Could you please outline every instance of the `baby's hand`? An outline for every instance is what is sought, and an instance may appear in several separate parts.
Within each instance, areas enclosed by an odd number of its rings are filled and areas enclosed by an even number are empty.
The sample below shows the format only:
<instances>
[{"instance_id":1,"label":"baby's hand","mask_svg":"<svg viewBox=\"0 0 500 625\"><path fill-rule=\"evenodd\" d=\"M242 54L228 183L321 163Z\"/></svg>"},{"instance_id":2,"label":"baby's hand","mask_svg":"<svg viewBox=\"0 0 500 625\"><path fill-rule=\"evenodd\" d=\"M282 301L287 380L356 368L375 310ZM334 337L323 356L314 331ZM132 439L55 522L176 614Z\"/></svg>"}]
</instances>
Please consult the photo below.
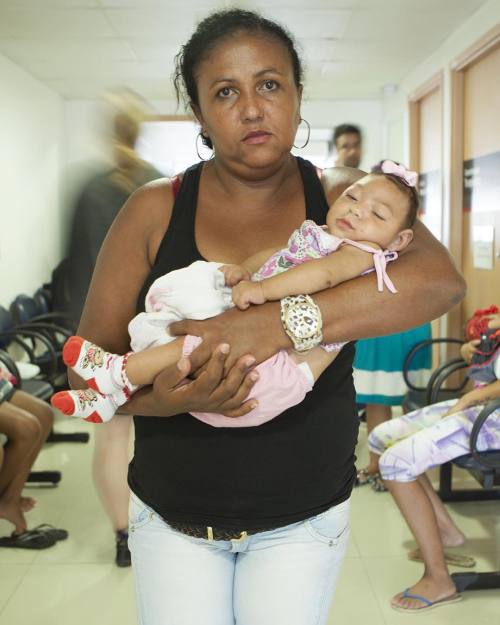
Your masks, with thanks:
<instances>
[{"instance_id":1,"label":"baby's hand","mask_svg":"<svg viewBox=\"0 0 500 625\"><path fill-rule=\"evenodd\" d=\"M233 286L244 280L250 280L250 273L244 266L240 265L232 264L223 265L218 269L225 274L225 286Z\"/></svg>"},{"instance_id":2,"label":"baby's hand","mask_svg":"<svg viewBox=\"0 0 500 625\"><path fill-rule=\"evenodd\" d=\"M253 282L245 280L238 283L232 290L232 298L235 305L242 310L244 310L248 308L250 304L262 304L266 302L261 282Z\"/></svg>"},{"instance_id":3,"label":"baby's hand","mask_svg":"<svg viewBox=\"0 0 500 625\"><path fill-rule=\"evenodd\" d=\"M463 360L469 364L471 364L473 356L476 352L476 346L480 343L480 339L476 339L463 344L460 349L460 353Z\"/></svg>"}]
</instances>

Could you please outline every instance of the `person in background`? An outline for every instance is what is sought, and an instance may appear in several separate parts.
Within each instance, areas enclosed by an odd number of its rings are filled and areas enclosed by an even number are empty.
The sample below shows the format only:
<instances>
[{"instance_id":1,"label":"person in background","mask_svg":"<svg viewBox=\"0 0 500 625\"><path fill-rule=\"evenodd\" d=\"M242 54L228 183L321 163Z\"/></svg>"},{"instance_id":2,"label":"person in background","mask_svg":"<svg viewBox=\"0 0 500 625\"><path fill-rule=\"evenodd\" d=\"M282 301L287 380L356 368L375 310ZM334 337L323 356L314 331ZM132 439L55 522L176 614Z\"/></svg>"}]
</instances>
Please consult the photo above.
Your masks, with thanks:
<instances>
[{"instance_id":1,"label":"person in background","mask_svg":"<svg viewBox=\"0 0 500 625\"><path fill-rule=\"evenodd\" d=\"M72 224L67 254L67 286L69 294L70 314L76 325L79 321L101 245L110 227L122 206L135 190L150 181L162 177L161 173L137 155L135 148L141 123L147 116L147 105L138 95L126 89L119 89L107 95L113 110L111 137L114 164L110 169L91 178L84 187L77 201ZM127 473L131 428L131 416L123 416L95 431L95 445L93 459L93 476L96 488L116 535L116 565L121 566L130 566L130 553L128 549L128 511L129 489L127 483Z\"/></svg>"},{"instance_id":2,"label":"person in background","mask_svg":"<svg viewBox=\"0 0 500 625\"><path fill-rule=\"evenodd\" d=\"M0 547L31 549L43 549L53 546L58 541L68 537L67 531L44 524L28 530L25 513L31 511L36 504L36 500L30 497L23 497L22 492L31 469L51 429L54 417L51 408L44 402L14 387L15 378L0 366L0 433L6 437L7 442L0 441L0 519L4 519L14 526L14 530L10 536L0 537Z\"/></svg>"},{"instance_id":3,"label":"person in background","mask_svg":"<svg viewBox=\"0 0 500 625\"><path fill-rule=\"evenodd\" d=\"M355 125L346 123L335 127L332 140L332 148L336 154L335 166L340 167L350 167L357 168L360 166L362 155L362 136L360 128Z\"/></svg>"},{"instance_id":4,"label":"person in background","mask_svg":"<svg viewBox=\"0 0 500 625\"><path fill-rule=\"evenodd\" d=\"M378 425L391 419L393 407L400 406L407 391L402 372L406 356L417 343L431 338L431 325L427 323L404 332L361 340L357 342L353 368L357 404L365 406L367 436ZM385 492L386 488L378 470L378 455L370 451L368 465L357 472L356 484L359 486L369 484L377 492ZM430 373L431 361L431 351L423 349L417 353L410 363L410 373L412 381L418 385L424 382ZM377 164L371 170L376 170L381 164Z\"/></svg>"},{"instance_id":5,"label":"person in background","mask_svg":"<svg viewBox=\"0 0 500 625\"><path fill-rule=\"evenodd\" d=\"M404 332L357 341L353 370L357 404L365 404L367 433L368 437L376 426L391 419L393 407L400 406L407 391L402 371L405 358L408 353L417 343L431 338L431 324L425 324ZM378 455L370 451L368 465L357 472L357 486L368 484L377 492L384 492L386 488L380 476L378 465ZM423 349L418 352L410 363L410 374L414 383L418 385L430 372L431 361L430 350Z\"/></svg>"},{"instance_id":6,"label":"person in background","mask_svg":"<svg viewBox=\"0 0 500 625\"><path fill-rule=\"evenodd\" d=\"M493 347L491 339L474 339L464 344L461 349L462 358L469 363L468 376L476 383L475 388L456 400L449 400L421 408L377 427L372 432L368 441L370 450L380 456L379 462L381 474L416 540L418 549L408 554L410 559L424 561L425 568L421 580L394 596L390 603L395 610L416 613L461 600L446 564L468 566L467 557L449 553L445 548L463 545L465 536L455 524L427 477L426 471L470 452L470 438L473 425L486 403L500 397L500 315L493 315L488 322L488 329L495 339ZM479 451L500 449L500 409L493 412L480 430L477 445Z\"/></svg>"}]
</instances>

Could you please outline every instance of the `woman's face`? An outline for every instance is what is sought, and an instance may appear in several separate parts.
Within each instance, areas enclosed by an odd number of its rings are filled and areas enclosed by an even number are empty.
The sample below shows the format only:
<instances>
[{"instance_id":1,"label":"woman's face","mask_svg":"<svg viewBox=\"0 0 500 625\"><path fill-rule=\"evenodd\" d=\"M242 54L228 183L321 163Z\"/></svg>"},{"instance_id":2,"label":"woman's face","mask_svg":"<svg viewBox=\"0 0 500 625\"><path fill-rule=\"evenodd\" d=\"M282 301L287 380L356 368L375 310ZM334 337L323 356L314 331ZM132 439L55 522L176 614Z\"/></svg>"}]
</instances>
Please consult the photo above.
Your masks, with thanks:
<instances>
[{"instance_id":1,"label":"woman's face","mask_svg":"<svg viewBox=\"0 0 500 625\"><path fill-rule=\"evenodd\" d=\"M266 170L287 157L292 146L300 119L301 88L295 85L291 58L285 46L275 39L242 32L220 42L211 52L208 58L200 63L196 70L199 106L193 106L194 111L202 126L203 132L209 136L213 143L217 158L241 170Z\"/></svg>"}]
</instances>

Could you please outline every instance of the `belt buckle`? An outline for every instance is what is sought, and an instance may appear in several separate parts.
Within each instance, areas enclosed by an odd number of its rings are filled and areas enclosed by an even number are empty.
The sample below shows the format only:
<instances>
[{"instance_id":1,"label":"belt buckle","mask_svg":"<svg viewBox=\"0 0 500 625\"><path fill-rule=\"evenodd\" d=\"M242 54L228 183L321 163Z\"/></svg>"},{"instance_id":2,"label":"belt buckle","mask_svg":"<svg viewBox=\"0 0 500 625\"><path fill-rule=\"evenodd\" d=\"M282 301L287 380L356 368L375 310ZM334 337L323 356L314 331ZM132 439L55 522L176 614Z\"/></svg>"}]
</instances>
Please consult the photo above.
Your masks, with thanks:
<instances>
[{"instance_id":1,"label":"belt buckle","mask_svg":"<svg viewBox=\"0 0 500 625\"><path fill-rule=\"evenodd\" d=\"M239 537L229 539L232 541L238 542L242 542L244 540L248 537L248 532L246 531L241 531ZM207 531L207 538L210 542L214 540L213 529L210 525L206 527Z\"/></svg>"}]
</instances>

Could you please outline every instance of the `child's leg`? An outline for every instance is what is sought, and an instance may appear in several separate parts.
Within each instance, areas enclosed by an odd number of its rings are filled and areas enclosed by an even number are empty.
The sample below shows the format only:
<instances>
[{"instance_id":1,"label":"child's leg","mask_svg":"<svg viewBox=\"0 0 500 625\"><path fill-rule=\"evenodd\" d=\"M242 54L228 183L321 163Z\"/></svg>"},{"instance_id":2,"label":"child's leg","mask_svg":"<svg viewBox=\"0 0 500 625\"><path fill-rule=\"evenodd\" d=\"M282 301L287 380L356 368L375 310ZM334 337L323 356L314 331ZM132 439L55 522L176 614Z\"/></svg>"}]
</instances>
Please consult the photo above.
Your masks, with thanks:
<instances>
[{"instance_id":1,"label":"child's leg","mask_svg":"<svg viewBox=\"0 0 500 625\"><path fill-rule=\"evenodd\" d=\"M116 412L119 406L124 404L127 400L123 392L119 397L111 395L104 395L92 389L65 391L54 394L51 399L52 406L60 410L63 414L81 418L88 422L99 423L110 421Z\"/></svg>"},{"instance_id":2,"label":"child's leg","mask_svg":"<svg viewBox=\"0 0 500 625\"><path fill-rule=\"evenodd\" d=\"M115 394L119 391L124 390L126 394L131 394L140 386L151 384L156 376L166 367L176 362L180 358L184 337L170 343L135 353L130 352L124 355L113 354L78 336L74 336L69 339L64 346L63 353L64 362L86 381L88 386L102 394L107 395Z\"/></svg>"},{"instance_id":3,"label":"child's leg","mask_svg":"<svg viewBox=\"0 0 500 625\"><path fill-rule=\"evenodd\" d=\"M323 372L335 359L339 353L339 351L332 351L328 352L320 347L316 347L302 354L290 349L288 352L291 358L298 364L300 364L304 362L308 364L312 372L315 382Z\"/></svg>"}]
</instances>

